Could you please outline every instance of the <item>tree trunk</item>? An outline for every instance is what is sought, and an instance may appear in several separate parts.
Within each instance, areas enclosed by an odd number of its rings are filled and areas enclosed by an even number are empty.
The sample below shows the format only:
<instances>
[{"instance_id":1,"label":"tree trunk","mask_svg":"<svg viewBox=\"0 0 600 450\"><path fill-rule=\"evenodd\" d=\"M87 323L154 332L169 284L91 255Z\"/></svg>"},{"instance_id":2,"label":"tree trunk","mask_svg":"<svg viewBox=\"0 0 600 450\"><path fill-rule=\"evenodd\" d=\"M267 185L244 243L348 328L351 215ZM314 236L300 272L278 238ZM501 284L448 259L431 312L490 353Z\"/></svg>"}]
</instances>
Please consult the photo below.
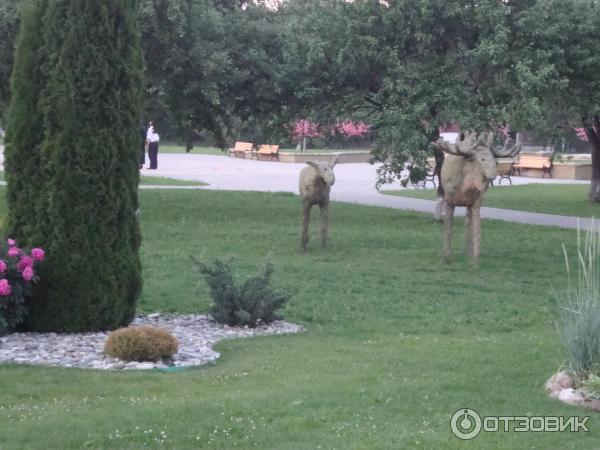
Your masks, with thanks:
<instances>
[{"instance_id":1,"label":"tree trunk","mask_svg":"<svg viewBox=\"0 0 600 450\"><path fill-rule=\"evenodd\" d=\"M597 115L593 121L593 126L586 126L585 129L591 149L592 174L591 179L591 185L589 195L590 202L600 203L600 121Z\"/></svg>"},{"instance_id":2,"label":"tree trunk","mask_svg":"<svg viewBox=\"0 0 600 450\"><path fill-rule=\"evenodd\" d=\"M600 145L597 144L592 146L591 150L592 154L592 173L590 190L589 195L590 201L596 203L600 203Z\"/></svg>"},{"instance_id":3,"label":"tree trunk","mask_svg":"<svg viewBox=\"0 0 600 450\"><path fill-rule=\"evenodd\" d=\"M445 156L443 151L433 146L435 161L434 173L438 178L436 209L434 216L435 220L442 221L445 215L446 207L444 197L444 191L443 184L441 178L441 171ZM434 142L440 137L437 131L437 137Z\"/></svg>"}]
</instances>

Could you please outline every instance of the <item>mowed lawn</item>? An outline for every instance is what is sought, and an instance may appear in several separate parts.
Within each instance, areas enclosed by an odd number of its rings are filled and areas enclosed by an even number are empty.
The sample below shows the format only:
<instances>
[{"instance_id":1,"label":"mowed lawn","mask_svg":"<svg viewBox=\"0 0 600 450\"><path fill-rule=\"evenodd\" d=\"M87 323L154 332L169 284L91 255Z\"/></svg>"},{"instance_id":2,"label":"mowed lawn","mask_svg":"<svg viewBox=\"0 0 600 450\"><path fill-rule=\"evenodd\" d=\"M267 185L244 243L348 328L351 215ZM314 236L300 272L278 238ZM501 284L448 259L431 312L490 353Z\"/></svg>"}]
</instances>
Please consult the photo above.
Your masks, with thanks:
<instances>
[{"instance_id":1,"label":"mowed lawn","mask_svg":"<svg viewBox=\"0 0 600 450\"><path fill-rule=\"evenodd\" d=\"M484 220L481 270L471 271L462 251L461 220L456 220L458 257L450 266L440 263L441 227L430 216L387 209L332 203L332 248L322 251L317 244L318 214L314 214L309 252L299 254L300 207L298 198L290 194L141 190L144 280L140 310L188 313L205 312L210 303L204 281L194 272L189 255L205 261L232 256L240 278L255 273L269 254L275 265L274 285L294 294L284 313L286 319L306 326L303 334L221 342L216 349L223 354L215 365L175 374L138 372L122 373L0 365L0 449L163 448L353 449L540 448L600 448L600 422L595 415L588 421L589 433L484 433L469 443L451 435L449 419L458 408L473 408L483 415L583 415L593 414L546 398L543 382L563 364L553 318L566 281L561 244L574 256L575 232Z\"/></svg>"},{"instance_id":2,"label":"mowed lawn","mask_svg":"<svg viewBox=\"0 0 600 450\"><path fill-rule=\"evenodd\" d=\"M517 186L494 186L489 188L485 195L484 206L550 214L584 217L600 217L600 204L592 204L588 199L589 185L585 184L579 185L551 184L530 184ZM436 199L436 189L408 189L393 191L380 191L384 194L403 196L422 199L432 200Z\"/></svg>"}]
</instances>

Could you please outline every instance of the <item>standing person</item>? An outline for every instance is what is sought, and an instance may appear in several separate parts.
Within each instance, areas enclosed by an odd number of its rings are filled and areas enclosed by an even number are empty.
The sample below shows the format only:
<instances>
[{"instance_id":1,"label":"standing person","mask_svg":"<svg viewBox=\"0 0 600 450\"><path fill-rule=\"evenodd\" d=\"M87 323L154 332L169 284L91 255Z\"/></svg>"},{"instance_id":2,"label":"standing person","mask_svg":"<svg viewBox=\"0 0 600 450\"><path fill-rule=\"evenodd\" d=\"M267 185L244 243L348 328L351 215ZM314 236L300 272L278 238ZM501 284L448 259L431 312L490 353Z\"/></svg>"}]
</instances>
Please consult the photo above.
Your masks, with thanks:
<instances>
[{"instance_id":1,"label":"standing person","mask_svg":"<svg viewBox=\"0 0 600 450\"><path fill-rule=\"evenodd\" d=\"M148 168L153 170L157 169L157 159L159 144L159 135L154 131L154 127L152 125L148 132L148 154L150 162L150 167Z\"/></svg>"},{"instance_id":2,"label":"standing person","mask_svg":"<svg viewBox=\"0 0 600 450\"><path fill-rule=\"evenodd\" d=\"M145 164L145 157L147 141L147 132L143 125L143 123L140 127L140 137L141 139L139 153L139 169L142 169L144 164Z\"/></svg>"},{"instance_id":3,"label":"standing person","mask_svg":"<svg viewBox=\"0 0 600 450\"><path fill-rule=\"evenodd\" d=\"M153 123L152 121L149 121L148 126L146 133L146 139L145 137L146 143L149 143L149 138L151 134L154 130Z\"/></svg>"}]
</instances>

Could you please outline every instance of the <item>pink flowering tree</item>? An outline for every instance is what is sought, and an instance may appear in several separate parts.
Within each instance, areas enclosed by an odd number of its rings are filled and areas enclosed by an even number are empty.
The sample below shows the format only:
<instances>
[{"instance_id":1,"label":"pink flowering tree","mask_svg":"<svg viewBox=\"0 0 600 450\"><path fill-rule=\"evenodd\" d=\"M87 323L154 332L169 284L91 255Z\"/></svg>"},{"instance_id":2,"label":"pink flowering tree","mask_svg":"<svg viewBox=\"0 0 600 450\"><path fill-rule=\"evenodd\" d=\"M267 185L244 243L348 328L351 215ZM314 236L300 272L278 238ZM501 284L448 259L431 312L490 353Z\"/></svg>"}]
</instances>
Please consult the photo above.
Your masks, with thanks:
<instances>
[{"instance_id":1,"label":"pink flowering tree","mask_svg":"<svg viewBox=\"0 0 600 450\"><path fill-rule=\"evenodd\" d=\"M24 320L26 316L25 302L30 293L32 283L37 282L36 265L45 259L45 251L40 248L34 248L29 252L19 248L17 242L9 238L0 248L0 335L15 330Z\"/></svg>"},{"instance_id":2,"label":"pink flowering tree","mask_svg":"<svg viewBox=\"0 0 600 450\"><path fill-rule=\"evenodd\" d=\"M576 131L577 136L580 140L585 142L589 142L588 133L585 128L575 128L575 133ZM600 130L594 126L593 130L595 134L600 135Z\"/></svg>"},{"instance_id":3,"label":"pink flowering tree","mask_svg":"<svg viewBox=\"0 0 600 450\"><path fill-rule=\"evenodd\" d=\"M306 150L306 144L308 138L317 137L321 137L322 133L318 124L310 121L306 119L302 119L293 123L291 127L291 135L293 139L301 144L301 149L302 151Z\"/></svg>"},{"instance_id":4,"label":"pink flowering tree","mask_svg":"<svg viewBox=\"0 0 600 450\"><path fill-rule=\"evenodd\" d=\"M371 125L361 121L359 122L354 122L350 120L345 120L347 121L340 122L337 127L337 131L341 134L349 138L354 137L363 137L370 132Z\"/></svg>"}]
</instances>

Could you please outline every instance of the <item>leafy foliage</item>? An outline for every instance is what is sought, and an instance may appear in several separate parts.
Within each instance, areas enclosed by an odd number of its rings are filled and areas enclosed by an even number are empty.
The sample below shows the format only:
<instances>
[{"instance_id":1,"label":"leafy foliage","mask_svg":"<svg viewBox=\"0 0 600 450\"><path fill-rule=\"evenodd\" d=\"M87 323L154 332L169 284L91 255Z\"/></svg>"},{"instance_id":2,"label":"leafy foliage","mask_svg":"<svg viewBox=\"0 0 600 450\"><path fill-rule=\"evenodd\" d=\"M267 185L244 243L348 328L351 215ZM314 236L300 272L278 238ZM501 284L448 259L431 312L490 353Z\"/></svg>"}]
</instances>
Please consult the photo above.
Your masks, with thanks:
<instances>
[{"instance_id":1,"label":"leafy foliage","mask_svg":"<svg viewBox=\"0 0 600 450\"><path fill-rule=\"evenodd\" d=\"M272 263L268 260L262 273L246 280L240 287L236 286L233 274L229 263L216 259L212 267L193 259L198 271L205 276L214 303L211 312L212 316L217 322L226 324L230 326L244 326L255 327L261 323L268 324L281 318L275 313L289 300L289 295L273 291L270 285L272 275L274 271Z\"/></svg>"},{"instance_id":2,"label":"leafy foliage","mask_svg":"<svg viewBox=\"0 0 600 450\"><path fill-rule=\"evenodd\" d=\"M168 358L178 352L178 341L168 330L147 325L141 326L131 326L119 329L110 333L105 344L104 353L109 356L121 359L125 361L157 361L162 358Z\"/></svg>"}]
</instances>

